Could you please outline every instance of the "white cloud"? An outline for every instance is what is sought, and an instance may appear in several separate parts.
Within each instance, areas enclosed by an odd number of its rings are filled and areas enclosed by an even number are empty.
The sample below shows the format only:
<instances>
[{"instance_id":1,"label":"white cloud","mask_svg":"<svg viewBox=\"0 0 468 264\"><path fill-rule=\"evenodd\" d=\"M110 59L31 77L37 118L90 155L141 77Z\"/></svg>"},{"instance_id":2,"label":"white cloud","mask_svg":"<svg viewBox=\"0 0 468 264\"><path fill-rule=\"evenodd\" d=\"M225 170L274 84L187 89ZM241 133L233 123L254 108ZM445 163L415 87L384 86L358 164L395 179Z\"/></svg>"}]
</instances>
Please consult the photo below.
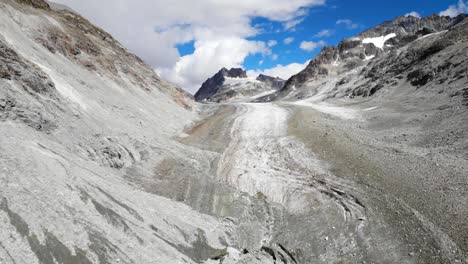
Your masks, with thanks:
<instances>
[{"instance_id":1,"label":"white cloud","mask_svg":"<svg viewBox=\"0 0 468 264\"><path fill-rule=\"evenodd\" d=\"M195 53L184 56L179 60L173 68L157 68L158 73L171 81L179 84L183 87L192 92L196 91L199 87L201 83L218 71L223 67L231 68L232 67L241 67L244 60L248 55L258 53L269 54L269 51L265 43L260 41L249 41L241 38L234 37L230 38L225 38L221 40L217 40L199 41L195 42Z\"/></svg>"},{"instance_id":2,"label":"white cloud","mask_svg":"<svg viewBox=\"0 0 468 264\"><path fill-rule=\"evenodd\" d=\"M323 37L327 37L333 35L334 32L331 30L326 29L322 30L313 36L316 37L320 38Z\"/></svg>"},{"instance_id":3,"label":"white cloud","mask_svg":"<svg viewBox=\"0 0 468 264\"><path fill-rule=\"evenodd\" d=\"M421 18L421 16L418 12L414 11L410 12L404 15L406 17L410 16L418 18Z\"/></svg>"},{"instance_id":4,"label":"white cloud","mask_svg":"<svg viewBox=\"0 0 468 264\"><path fill-rule=\"evenodd\" d=\"M278 59L278 55L277 54L273 54L272 56L272 60L277 60Z\"/></svg>"},{"instance_id":5,"label":"white cloud","mask_svg":"<svg viewBox=\"0 0 468 264\"><path fill-rule=\"evenodd\" d=\"M258 64L261 65L263 65L264 61L265 60L260 60Z\"/></svg>"},{"instance_id":6,"label":"white cloud","mask_svg":"<svg viewBox=\"0 0 468 264\"><path fill-rule=\"evenodd\" d=\"M271 40L269 41L268 42L268 47L273 47L277 45L279 43L275 40Z\"/></svg>"},{"instance_id":7,"label":"white cloud","mask_svg":"<svg viewBox=\"0 0 468 264\"><path fill-rule=\"evenodd\" d=\"M295 39L292 37L288 37L283 40L284 44L288 45L292 43L292 41L293 43Z\"/></svg>"},{"instance_id":8,"label":"white cloud","mask_svg":"<svg viewBox=\"0 0 468 264\"><path fill-rule=\"evenodd\" d=\"M352 20L348 19L339 19L341 20L337 20L336 24L339 25L344 25L349 29L355 29L359 27L359 24L353 22Z\"/></svg>"},{"instance_id":9,"label":"white cloud","mask_svg":"<svg viewBox=\"0 0 468 264\"><path fill-rule=\"evenodd\" d=\"M294 31L296 26L303 22L304 19L302 18L299 19L291 20L284 23L283 26L285 30L290 30Z\"/></svg>"},{"instance_id":10,"label":"white cloud","mask_svg":"<svg viewBox=\"0 0 468 264\"><path fill-rule=\"evenodd\" d=\"M160 0L156 1L144 0L54 0L57 2L68 5L89 19L94 23L108 31L133 52L141 57L152 66L164 77L175 81L184 88L197 86L207 78L213 74L213 68L185 70L187 65L197 66L201 65L232 66L242 64L247 55L257 52L266 52L263 48L259 49L256 41L246 40L256 36L260 30L251 24L253 17L262 17L272 21L294 24L298 18L303 17L305 8L324 4L326 0L260 0L254 1L208 0ZM175 45L191 42L195 42L195 53L181 57ZM234 40L234 44L242 44L239 48L233 47L235 52L223 47L227 46L226 40ZM201 54L216 54L205 59ZM223 63L231 65L221 65Z\"/></svg>"},{"instance_id":11,"label":"white cloud","mask_svg":"<svg viewBox=\"0 0 468 264\"><path fill-rule=\"evenodd\" d=\"M320 47L322 47L326 45L326 44L323 40L317 42L311 41L302 41L300 45L300 48L303 50L311 52L312 51Z\"/></svg>"},{"instance_id":12,"label":"white cloud","mask_svg":"<svg viewBox=\"0 0 468 264\"><path fill-rule=\"evenodd\" d=\"M468 13L468 2L465 3L463 0L459 0L458 5L452 5L448 7L449 8L441 12L440 13L441 16L446 16L455 17L460 14L467 13Z\"/></svg>"},{"instance_id":13,"label":"white cloud","mask_svg":"<svg viewBox=\"0 0 468 264\"><path fill-rule=\"evenodd\" d=\"M279 77L286 80L306 68L310 61L306 61L304 64L298 63L294 63L287 65L282 66L284 65L279 64L276 66L272 68L263 70L253 70L247 71L248 76L251 77L256 77L260 74L263 74L274 77Z\"/></svg>"}]
</instances>

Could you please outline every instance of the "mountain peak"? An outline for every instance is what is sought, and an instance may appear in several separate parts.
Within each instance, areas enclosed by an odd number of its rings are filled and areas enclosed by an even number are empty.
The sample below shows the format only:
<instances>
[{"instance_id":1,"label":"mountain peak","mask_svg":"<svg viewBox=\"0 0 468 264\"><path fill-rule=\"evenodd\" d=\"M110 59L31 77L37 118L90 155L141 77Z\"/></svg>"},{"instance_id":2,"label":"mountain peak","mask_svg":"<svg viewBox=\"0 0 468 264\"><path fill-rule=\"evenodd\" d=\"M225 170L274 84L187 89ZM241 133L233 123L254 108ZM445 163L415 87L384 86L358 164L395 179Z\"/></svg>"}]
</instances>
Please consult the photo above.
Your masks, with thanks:
<instances>
[{"instance_id":1,"label":"mountain peak","mask_svg":"<svg viewBox=\"0 0 468 264\"><path fill-rule=\"evenodd\" d=\"M246 71L241 68L232 68L228 70L226 67L223 67L212 77L206 80L195 95L196 101L209 100L220 100L221 96L224 100L228 100L240 94L241 93L246 96L249 97L253 96L258 93L265 93L265 92L278 90L282 88L285 82L286 81L278 77L272 77L261 73L256 79L248 77Z\"/></svg>"},{"instance_id":2,"label":"mountain peak","mask_svg":"<svg viewBox=\"0 0 468 264\"><path fill-rule=\"evenodd\" d=\"M225 67L224 67L217 73L226 77L235 78L247 78L247 74L245 70L241 68L232 68L229 70Z\"/></svg>"}]
</instances>

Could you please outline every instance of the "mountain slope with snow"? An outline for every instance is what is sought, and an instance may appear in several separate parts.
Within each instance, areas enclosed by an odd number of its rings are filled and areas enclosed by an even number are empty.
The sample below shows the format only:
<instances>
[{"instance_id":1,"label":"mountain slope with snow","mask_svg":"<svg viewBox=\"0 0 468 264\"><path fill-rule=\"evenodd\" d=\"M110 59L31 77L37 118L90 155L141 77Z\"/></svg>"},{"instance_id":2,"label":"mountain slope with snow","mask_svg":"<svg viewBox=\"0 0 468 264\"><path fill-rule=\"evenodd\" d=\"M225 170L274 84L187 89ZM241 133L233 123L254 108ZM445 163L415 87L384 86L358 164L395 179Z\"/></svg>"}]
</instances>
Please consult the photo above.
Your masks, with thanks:
<instances>
[{"instance_id":1,"label":"mountain slope with snow","mask_svg":"<svg viewBox=\"0 0 468 264\"><path fill-rule=\"evenodd\" d=\"M452 45L450 41L443 41L447 30L455 30L466 27L465 14L454 18L433 15L425 18L418 18L410 16L404 17L399 17L392 21L386 22L349 39L345 39L337 47L325 47L310 63L303 71L291 77L281 91L279 98L286 97L307 97L316 92L322 84L337 81L335 91L340 90L343 94L351 92L345 89L362 88L357 81L359 79L366 83L367 76L360 72L370 68L379 61L385 63L390 58L395 67L400 67L400 64L417 64L419 61L406 61L417 59L407 57L402 62L395 59L403 53L414 52L421 53L413 47L422 43L427 44L423 48L427 50L428 56L419 58L423 60L445 48ZM383 83L374 86L370 84L367 89L369 93L375 93ZM346 85L352 77L357 80L350 86ZM392 76L382 75L388 83L388 77L397 77L399 73ZM463 41L460 35L456 41ZM408 75L409 71L402 75Z\"/></svg>"},{"instance_id":2,"label":"mountain slope with snow","mask_svg":"<svg viewBox=\"0 0 468 264\"><path fill-rule=\"evenodd\" d=\"M223 102L237 100L253 100L259 97L267 96L276 92L283 87L285 81L277 77L276 78L261 74L256 78L248 77L245 70L241 69L233 68L230 71L224 68L206 81L197 92L195 95L195 100L200 101Z\"/></svg>"}]
</instances>

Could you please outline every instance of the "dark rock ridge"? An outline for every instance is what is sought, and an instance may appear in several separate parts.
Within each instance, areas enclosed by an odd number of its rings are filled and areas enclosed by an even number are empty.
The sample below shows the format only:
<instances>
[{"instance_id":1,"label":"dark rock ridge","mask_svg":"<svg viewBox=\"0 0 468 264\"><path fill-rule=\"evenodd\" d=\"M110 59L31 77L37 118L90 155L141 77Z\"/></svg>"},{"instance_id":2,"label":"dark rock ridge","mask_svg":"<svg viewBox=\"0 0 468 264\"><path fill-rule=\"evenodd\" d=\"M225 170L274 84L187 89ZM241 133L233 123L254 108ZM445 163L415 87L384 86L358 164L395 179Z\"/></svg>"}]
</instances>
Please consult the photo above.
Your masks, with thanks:
<instances>
[{"instance_id":1,"label":"dark rock ridge","mask_svg":"<svg viewBox=\"0 0 468 264\"><path fill-rule=\"evenodd\" d=\"M212 77L205 81L195 95L195 100L200 101L206 99L212 96L216 93L218 89L224 82L226 80L225 77L234 78L247 78L246 71L240 68L232 68L229 70L224 67Z\"/></svg>"},{"instance_id":2,"label":"dark rock ridge","mask_svg":"<svg viewBox=\"0 0 468 264\"><path fill-rule=\"evenodd\" d=\"M442 33L447 30L450 31L454 30L458 25L462 24L462 28L466 27L465 18L468 16L463 14L453 18L444 16L432 15L424 18L420 18L409 16L402 16L391 21L385 22L375 27L365 31L355 37L346 39L340 42L338 46L326 47L314 58L304 70L290 78L281 90L278 96L281 97L289 93L294 88L299 88L308 82L325 78L333 73L338 75L346 73L361 66L374 63L369 61L375 61L381 58L388 56L392 57L393 68L400 68L404 65L411 66L407 63L415 63L428 57L449 46L450 41L444 39L442 34L440 41L429 47L423 51L414 50L415 53L427 53L418 55L418 59L416 60L399 56L397 50L406 46L411 49L412 44L419 38L435 33ZM411 73L411 82L415 85L420 85L428 82L431 78L428 74L420 73ZM390 37L384 42L384 47L377 47L368 41L363 42L364 39L374 38L388 36ZM374 71L365 70L367 77L377 78ZM376 92L375 88L371 93L372 87L367 94ZM402 73L402 71L398 71L397 75ZM389 34L395 34L394 38ZM401 60L395 60L396 56ZM357 94L362 94L362 92L357 92ZM384 64L389 62L382 61Z\"/></svg>"},{"instance_id":3,"label":"dark rock ridge","mask_svg":"<svg viewBox=\"0 0 468 264\"><path fill-rule=\"evenodd\" d=\"M239 94L235 89L240 87L236 83L228 85L227 88L225 84L226 78L239 78L241 82L248 78L245 70L238 68L232 68L229 70L223 67L220 71L203 83L201 87L194 96L197 101L209 100L207 101L224 101ZM265 85L259 85L249 81L248 84L241 87L245 90L251 90L251 92L246 94L246 96L250 96L257 92L261 93L265 91L265 89L278 90L282 88L285 82L286 81L278 77L273 77L261 74L255 79Z\"/></svg>"},{"instance_id":4,"label":"dark rock ridge","mask_svg":"<svg viewBox=\"0 0 468 264\"><path fill-rule=\"evenodd\" d=\"M32 6L36 8L48 10L50 10L50 6L46 1L42 0L16 0L17 2L28 5Z\"/></svg>"}]
</instances>

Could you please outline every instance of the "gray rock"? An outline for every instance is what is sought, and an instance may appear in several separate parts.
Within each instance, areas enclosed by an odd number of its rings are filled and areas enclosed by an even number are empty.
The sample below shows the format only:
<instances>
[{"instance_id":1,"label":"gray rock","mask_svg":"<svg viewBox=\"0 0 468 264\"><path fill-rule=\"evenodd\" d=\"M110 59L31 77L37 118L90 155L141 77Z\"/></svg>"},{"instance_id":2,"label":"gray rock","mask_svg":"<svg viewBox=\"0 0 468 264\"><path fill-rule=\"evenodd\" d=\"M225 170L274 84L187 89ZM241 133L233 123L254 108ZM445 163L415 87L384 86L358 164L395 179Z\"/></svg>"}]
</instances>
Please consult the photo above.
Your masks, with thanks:
<instances>
[{"instance_id":1,"label":"gray rock","mask_svg":"<svg viewBox=\"0 0 468 264\"><path fill-rule=\"evenodd\" d=\"M285 81L277 77L273 77L261 74L255 79L258 83L253 80L247 79L248 77L245 70L234 68L230 70L223 68L212 77L205 81L195 95L195 100L200 101L222 102L242 97L253 97L264 92L281 89L284 85ZM232 80L228 83L226 83L227 78L239 79L237 80Z\"/></svg>"}]
</instances>

